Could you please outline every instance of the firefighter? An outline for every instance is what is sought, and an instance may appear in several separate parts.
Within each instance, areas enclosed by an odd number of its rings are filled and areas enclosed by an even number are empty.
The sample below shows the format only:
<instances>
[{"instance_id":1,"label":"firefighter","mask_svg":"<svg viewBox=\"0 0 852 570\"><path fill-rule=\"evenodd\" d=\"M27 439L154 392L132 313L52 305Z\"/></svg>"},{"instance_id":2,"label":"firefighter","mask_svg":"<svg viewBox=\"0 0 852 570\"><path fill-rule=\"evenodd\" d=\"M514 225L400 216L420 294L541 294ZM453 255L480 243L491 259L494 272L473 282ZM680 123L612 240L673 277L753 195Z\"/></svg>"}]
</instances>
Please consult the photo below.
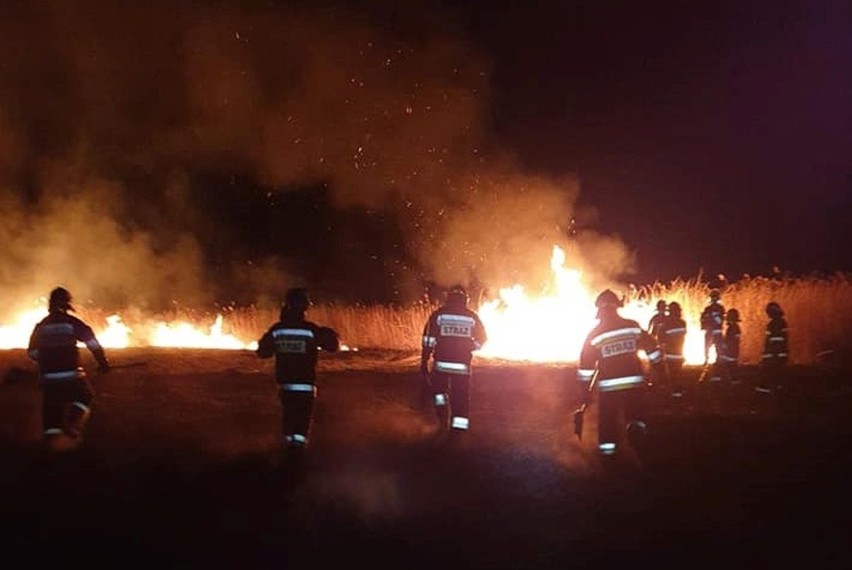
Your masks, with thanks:
<instances>
[{"instance_id":1,"label":"firefighter","mask_svg":"<svg viewBox=\"0 0 852 570\"><path fill-rule=\"evenodd\" d=\"M644 390L646 383L644 368L638 353L643 350L654 368L655 375L664 376L661 351L654 338L635 321L623 318L618 312L623 302L610 290L605 290L596 298L597 316L600 322L588 335L582 347L577 375L578 387L586 404L591 397L590 382L597 373L597 379L594 387L599 399L598 452L605 457L617 454L620 431L619 421L622 415L627 422L626 428L628 439L634 446L639 446L645 439L647 428L644 406Z\"/></svg>"},{"instance_id":2,"label":"firefighter","mask_svg":"<svg viewBox=\"0 0 852 570\"><path fill-rule=\"evenodd\" d=\"M318 325L304 318L312 304L306 288L292 288L287 291L278 321L267 330L258 342L257 356L264 359L275 356L275 377L279 390L279 399L282 411L282 442L284 453L296 457L306 450L308 446L315 399L317 394L316 369L320 351L336 352L340 345L338 333L330 328Z\"/></svg>"},{"instance_id":3,"label":"firefighter","mask_svg":"<svg viewBox=\"0 0 852 570\"><path fill-rule=\"evenodd\" d=\"M487 339L486 331L477 313L468 308L469 298L464 287L457 285L449 289L443 305L431 313L423 329L420 370L423 380L431 388L434 409L437 414L440 428L444 429L449 425L451 432L464 432L469 429L470 411L470 390L473 352L481 349ZM432 362L431 371L429 366L430 358Z\"/></svg>"},{"instance_id":4,"label":"firefighter","mask_svg":"<svg viewBox=\"0 0 852 570\"><path fill-rule=\"evenodd\" d=\"M739 311L735 308L731 308L726 315L726 322L727 326L725 332L723 342L724 349L717 360L720 368L720 374L725 383L732 388L740 383L738 369L740 350L740 344L741 332Z\"/></svg>"},{"instance_id":5,"label":"firefighter","mask_svg":"<svg viewBox=\"0 0 852 570\"><path fill-rule=\"evenodd\" d=\"M758 374L758 383L755 390L758 394L768 394L783 388L783 373L788 361L788 326L783 311L778 303L773 301L768 303L765 310L769 320L766 326L764 348Z\"/></svg>"},{"instance_id":6,"label":"firefighter","mask_svg":"<svg viewBox=\"0 0 852 570\"><path fill-rule=\"evenodd\" d=\"M666 370L666 375L672 398L681 398L684 394L684 384L682 376L682 370L685 362L684 347L687 329L685 321L682 317L682 310L680 304L676 302L671 302L668 308L668 314L662 325L660 335L661 339L660 343Z\"/></svg>"},{"instance_id":7,"label":"firefighter","mask_svg":"<svg viewBox=\"0 0 852 570\"><path fill-rule=\"evenodd\" d=\"M51 290L48 303L48 315L35 326L29 339L28 356L37 363L42 391L42 418L44 442L50 447L56 447L65 436L79 441L90 417L94 392L82 365L77 343L81 342L88 348L97 363L97 372L106 373L111 369L104 350L90 326L68 312L74 312L71 294L63 286Z\"/></svg>"},{"instance_id":8,"label":"firefighter","mask_svg":"<svg viewBox=\"0 0 852 570\"><path fill-rule=\"evenodd\" d=\"M661 333L667 314L666 302L663 300L659 300L656 305L656 311L650 320L648 326L648 332L656 339L658 343L662 343Z\"/></svg>"},{"instance_id":9,"label":"firefighter","mask_svg":"<svg viewBox=\"0 0 852 570\"><path fill-rule=\"evenodd\" d=\"M700 321L701 327L705 334L704 358L704 365L708 366L710 348L715 347L718 358L723 335L723 326L725 318L725 309L720 300L720 293L717 288L710 291L710 303L704 308L700 317Z\"/></svg>"}]
</instances>

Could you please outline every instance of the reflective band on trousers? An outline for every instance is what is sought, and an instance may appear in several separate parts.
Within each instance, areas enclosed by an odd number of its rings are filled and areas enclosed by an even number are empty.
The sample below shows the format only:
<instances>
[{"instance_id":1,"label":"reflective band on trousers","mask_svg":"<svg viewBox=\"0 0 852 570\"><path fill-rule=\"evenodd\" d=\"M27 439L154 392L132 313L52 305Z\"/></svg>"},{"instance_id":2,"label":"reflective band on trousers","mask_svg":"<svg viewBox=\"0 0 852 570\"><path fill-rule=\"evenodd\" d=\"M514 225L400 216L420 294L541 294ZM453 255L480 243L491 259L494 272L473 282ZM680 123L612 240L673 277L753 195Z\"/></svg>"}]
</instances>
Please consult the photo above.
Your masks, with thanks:
<instances>
[{"instance_id":1,"label":"reflective band on trousers","mask_svg":"<svg viewBox=\"0 0 852 570\"><path fill-rule=\"evenodd\" d=\"M723 355L719 357L722 361L729 362L734 362L738 359L736 357L726 356L727 355Z\"/></svg>"},{"instance_id":2,"label":"reflective band on trousers","mask_svg":"<svg viewBox=\"0 0 852 570\"><path fill-rule=\"evenodd\" d=\"M49 428L45 430L44 431L44 435L55 435L62 434L63 430L60 428Z\"/></svg>"},{"instance_id":3,"label":"reflective band on trousers","mask_svg":"<svg viewBox=\"0 0 852 570\"><path fill-rule=\"evenodd\" d=\"M656 350L649 353L647 355L648 359L652 362L657 362L660 360L661 356L661 351L657 350Z\"/></svg>"},{"instance_id":4,"label":"reflective band on trousers","mask_svg":"<svg viewBox=\"0 0 852 570\"><path fill-rule=\"evenodd\" d=\"M461 363L442 361L435 361L435 370L448 373L457 374L467 374L469 371L469 366L465 364Z\"/></svg>"},{"instance_id":5,"label":"reflective band on trousers","mask_svg":"<svg viewBox=\"0 0 852 570\"><path fill-rule=\"evenodd\" d=\"M632 376L610 379L601 380L599 383L599 391L612 391L629 388L640 384L644 381L644 377L640 375Z\"/></svg>"},{"instance_id":6,"label":"reflective band on trousers","mask_svg":"<svg viewBox=\"0 0 852 570\"><path fill-rule=\"evenodd\" d=\"M83 412L87 414L90 412L90 408L82 402L76 401L72 403L72 406L76 407L82 411Z\"/></svg>"},{"instance_id":7,"label":"reflective band on trousers","mask_svg":"<svg viewBox=\"0 0 852 570\"><path fill-rule=\"evenodd\" d=\"M599 443L598 448L599 452L604 455L613 455L616 451L616 443Z\"/></svg>"},{"instance_id":8,"label":"reflective band on trousers","mask_svg":"<svg viewBox=\"0 0 852 570\"><path fill-rule=\"evenodd\" d=\"M445 395L443 394L436 394L434 397L434 402L436 406L444 406L447 404L447 400Z\"/></svg>"},{"instance_id":9,"label":"reflective band on trousers","mask_svg":"<svg viewBox=\"0 0 852 570\"><path fill-rule=\"evenodd\" d=\"M285 383L280 385L282 391L296 392L310 392L316 395L316 388L313 384L301 383Z\"/></svg>"},{"instance_id":10,"label":"reflective band on trousers","mask_svg":"<svg viewBox=\"0 0 852 570\"><path fill-rule=\"evenodd\" d=\"M306 444L307 442L307 437L301 434L289 434L285 436L285 440L289 443Z\"/></svg>"},{"instance_id":11,"label":"reflective band on trousers","mask_svg":"<svg viewBox=\"0 0 852 570\"><path fill-rule=\"evenodd\" d=\"M686 328L675 328L665 331L666 336L667 335L668 335L686 332Z\"/></svg>"},{"instance_id":12,"label":"reflective band on trousers","mask_svg":"<svg viewBox=\"0 0 852 570\"><path fill-rule=\"evenodd\" d=\"M466 430L469 428L469 418L456 416L452 418L451 424L451 428L455 429Z\"/></svg>"},{"instance_id":13,"label":"reflective band on trousers","mask_svg":"<svg viewBox=\"0 0 852 570\"><path fill-rule=\"evenodd\" d=\"M684 360L684 356L683 355L671 354L666 354L665 357L666 360L682 361Z\"/></svg>"},{"instance_id":14,"label":"reflective band on trousers","mask_svg":"<svg viewBox=\"0 0 852 570\"><path fill-rule=\"evenodd\" d=\"M45 373L41 376L45 380L64 380L76 378L78 377L78 371L70 371L54 372Z\"/></svg>"}]
</instances>

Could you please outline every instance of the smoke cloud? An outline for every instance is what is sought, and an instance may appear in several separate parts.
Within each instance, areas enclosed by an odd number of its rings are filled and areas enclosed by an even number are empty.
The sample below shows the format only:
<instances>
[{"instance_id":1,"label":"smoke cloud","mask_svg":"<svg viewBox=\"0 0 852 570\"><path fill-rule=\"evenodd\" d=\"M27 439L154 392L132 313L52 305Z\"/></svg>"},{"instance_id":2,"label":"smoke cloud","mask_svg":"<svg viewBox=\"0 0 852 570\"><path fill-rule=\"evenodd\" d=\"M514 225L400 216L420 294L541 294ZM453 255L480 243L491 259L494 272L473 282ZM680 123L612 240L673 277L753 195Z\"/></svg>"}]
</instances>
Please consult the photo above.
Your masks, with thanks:
<instances>
[{"instance_id":1,"label":"smoke cloud","mask_svg":"<svg viewBox=\"0 0 852 570\"><path fill-rule=\"evenodd\" d=\"M403 298L425 280L493 284L540 281L555 242L568 248L570 262L616 274L629 266L629 255L619 240L575 232L572 223L580 188L576 179L554 180L524 173L505 149L498 148L489 133L489 61L464 40L451 15L428 3L383 3L356 10L341 3L156 1L137 4L84 0L77 2L12 2L0 6L0 179L3 252L0 256L0 289L6 297L46 292L60 282L103 303L168 304L273 298L289 283L321 276L327 290L352 277L344 259L354 253L377 258L376 270L395 282L393 295ZM340 247L327 258L342 268L310 272L293 259L317 248L312 231ZM313 191L322 196L322 207L338 213L333 223L296 232L300 219L317 220L317 204L302 199Z\"/></svg>"}]
</instances>

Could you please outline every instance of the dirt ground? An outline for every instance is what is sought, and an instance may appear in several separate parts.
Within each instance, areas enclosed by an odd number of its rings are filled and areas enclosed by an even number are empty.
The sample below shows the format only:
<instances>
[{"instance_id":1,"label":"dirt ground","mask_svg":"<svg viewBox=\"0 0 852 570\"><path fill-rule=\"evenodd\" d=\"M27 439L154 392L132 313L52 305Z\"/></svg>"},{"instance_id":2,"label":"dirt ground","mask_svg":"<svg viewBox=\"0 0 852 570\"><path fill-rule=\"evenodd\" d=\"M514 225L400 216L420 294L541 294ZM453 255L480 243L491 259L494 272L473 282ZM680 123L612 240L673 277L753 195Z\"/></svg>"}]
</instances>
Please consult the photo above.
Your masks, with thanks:
<instances>
[{"instance_id":1,"label":"dirt ground","mask_svg":"<svg viewBox=\"0 0 852 570\"><path fill-rule=\"evenodd\" d=\"M287 469L279 461L280 414L270 361L260 361L250 352L160 349L130 349L109 354L115 365L145 363L91 378L97 394L86 437L76 451L50 454L40 448L40 392L24 350L0 351L0 500L3 529L0 548L8 560L23 560L27 566L57 563L107 567L333 568L391 563L407 568L571 568L620 565L687 564L691 567L765 568L782 563L807 563L810 568L847 568L850 525L848 459L852 430L852 397L846 372L809 367L791 369L785 391L758 414L751 413L744 391L698 384L683 402L652 390L650 404L651 445L640 454L625 454L609 466L595 457L595 405L590 410L582 442L573 435L571 417L576 401L573 367L476 361L470 432L458 438L437 432L431 409L421 401L416 355L390 352L346 352L323 356L311 448L298 469Z\"/></svg>"}]
</instances>

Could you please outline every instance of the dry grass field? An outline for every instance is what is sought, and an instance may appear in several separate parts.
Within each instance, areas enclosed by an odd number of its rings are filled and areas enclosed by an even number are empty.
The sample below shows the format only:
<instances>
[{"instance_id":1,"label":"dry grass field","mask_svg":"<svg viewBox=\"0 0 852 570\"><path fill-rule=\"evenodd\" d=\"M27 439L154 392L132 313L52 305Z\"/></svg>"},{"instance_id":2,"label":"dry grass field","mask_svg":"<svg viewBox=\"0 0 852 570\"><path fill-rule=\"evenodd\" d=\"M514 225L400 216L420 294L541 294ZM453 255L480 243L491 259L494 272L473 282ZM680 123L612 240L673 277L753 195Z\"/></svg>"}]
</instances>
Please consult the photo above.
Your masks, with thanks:
<instances>
[{"instance_id":1,"label":"dry grass field","mask_svg":"<svg viewBox=\"0 0 852 570\"><path fill-rule=\"evenodd\" d=\"M767 319L764 310L767 303L774 300L783 307L790 329L790 354L792 362L798 364L816 364L830 351L836 359L852 352L852 282L848 275L839 274L827 277L767 278L763 277L747 278L726 284L722 289L722 302L728 308L738 308L742 319L742 360L751 363L759 362ZM423 325L434 306L424 302L407 306L318 304L311 309L309 317L338 331L346 344L363 349L414 350L419 349ZM628 291L627 302L653 307L657 300L676 301L683 307L684 317L696 329L701 311L708 301L710 284L700 278L657 283ZM278 307L225 307L218 312L224 316L225 332L247 340L256 340L278 317ZM212 323L217 313L178 308L166 314L144 315L133 309L121 311L122 318L135 330L139 323L149 322L153 319L168 322ZM90 323L104 322L107 314L80 306L80 315Z\"/></svg>"},{"instance_id":2,"label":"dry grass field","mask_svg":"<svg viewBox=\"0 0 852 570\"><path fill-rule=\"evenodd\" d=\"M476 361L470 434L452 439L436 431L431 412L420 400L416 351L369 350L322 355L312 447L298 469L285 469L278 459L279 413L270 361L260 361L249 351L146 349L112 351L113 364L145 361L145 365L91 377L98 394L86 438L75 452L51 455L40 450L39 389L23 350L0 351L0 457L0 546L7 558L38 567L82 561L89 567L117 568L282 568L396 565L407 568L563 568L622 565L752 568L802 562L816 568L848 568L848 473L844 464L852 430L852 394L847 386L848 370L793 366L786 394L759 414L750 414L743 392L696 388L687 402L675 404L660 393L650 393L653 445L639 454L626 454L612 465L601 465L594 453L594 405L582 443L572 435L570 418L575 402L572 367ZM688 370L694 381L700 370Z\"/></svg>"}]
</instances>

